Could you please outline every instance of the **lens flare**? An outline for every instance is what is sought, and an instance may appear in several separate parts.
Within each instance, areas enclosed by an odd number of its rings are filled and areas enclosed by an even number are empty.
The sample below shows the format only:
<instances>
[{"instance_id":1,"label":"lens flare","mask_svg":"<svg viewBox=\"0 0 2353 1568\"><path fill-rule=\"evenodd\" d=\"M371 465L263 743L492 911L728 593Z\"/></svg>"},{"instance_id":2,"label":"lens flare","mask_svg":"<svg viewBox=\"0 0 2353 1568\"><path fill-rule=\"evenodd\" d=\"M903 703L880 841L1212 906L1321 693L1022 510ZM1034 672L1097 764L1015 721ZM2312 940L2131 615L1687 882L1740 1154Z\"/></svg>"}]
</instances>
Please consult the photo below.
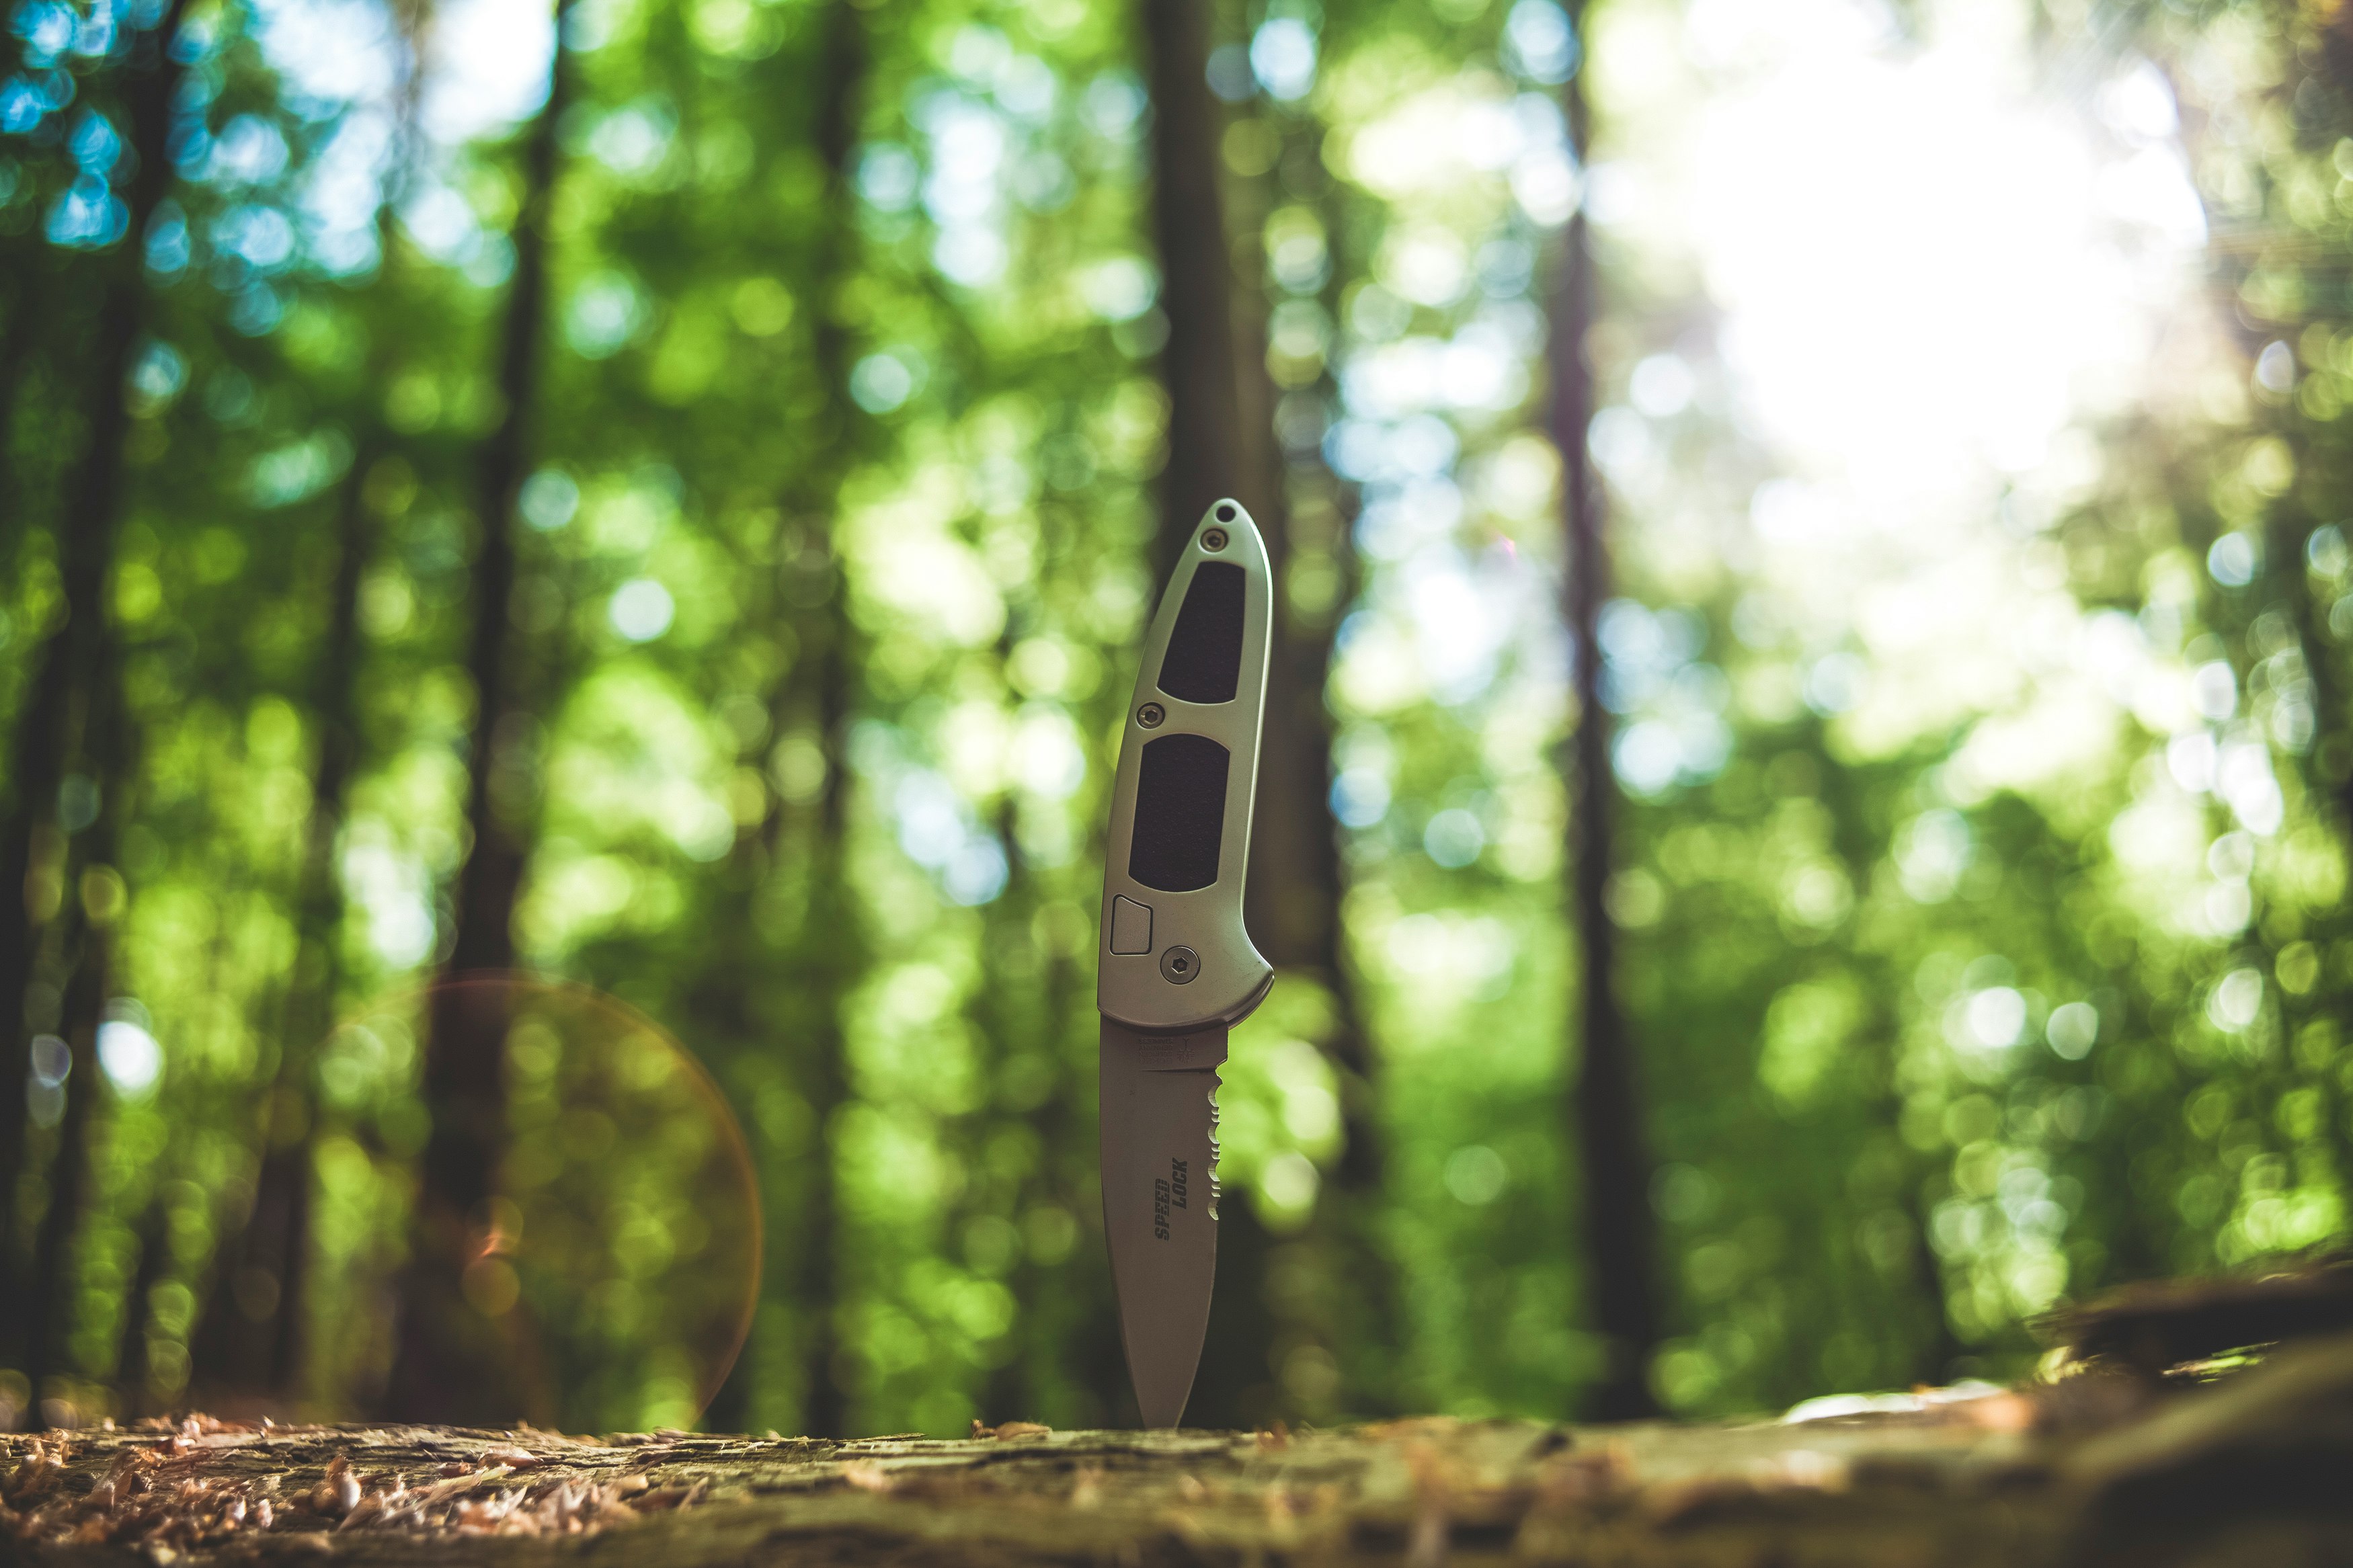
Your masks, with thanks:
<instances>
[{"instance_id":1,"label":"lens flare","mask_svg":"<svg viewBox=\"0 0 2353 1568\"><path fill-rule=\"evenodd\" d=\"M760 1279L762 1225L757 1185L744 1136L715 1084L687 1050L644 1014L587 988L513 973L460 975L371 1006L341 1026L329 1051L364 1044L418 1063L428 1125L409 1171L408 1249L350 1298L390 1303L381 1379L355 1379L353 1403L392 1418L592 1431L692 1426L725 1381L748 1332Z\"/></svg>"}]
</instances>

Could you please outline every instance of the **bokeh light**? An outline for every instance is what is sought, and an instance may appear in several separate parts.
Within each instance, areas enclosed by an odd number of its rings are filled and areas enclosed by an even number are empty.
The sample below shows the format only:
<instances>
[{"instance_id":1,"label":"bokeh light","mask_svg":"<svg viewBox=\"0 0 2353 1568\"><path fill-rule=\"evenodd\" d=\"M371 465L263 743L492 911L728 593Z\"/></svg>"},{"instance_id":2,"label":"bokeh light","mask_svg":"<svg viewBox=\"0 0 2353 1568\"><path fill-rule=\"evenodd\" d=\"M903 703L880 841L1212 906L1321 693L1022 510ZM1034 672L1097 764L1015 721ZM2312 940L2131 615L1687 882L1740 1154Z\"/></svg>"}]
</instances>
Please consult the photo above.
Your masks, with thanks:
<instances>
[{"instance_id":1,"label":"bokeh light","mask_svg":"<svg viewBox=\"0 0 2353 1568\"><path fill-rule=\"evenodd\" d=\"M505 1418L572 1432L693 1426L732 1368L748 1333L760 1281L763 1234L759 1195L747 1148L731 1110L703 1068L678 1041L643 1014L586 987L515 973L462 975L386 1000L345 1020L320 1048L324 1072L358 1061L422 1061L433 1049L432 1025L463 1026L465 1048L498 1052L504 1060L502 1124L491 1193L469 1217L457 1301L446 1301L417 1280L414 1265L375 1276L388 1256L377 1251L345 1259L332 1292L350 1301L388 1300L392 1318L376 1328L398 1340L417 1313L463 1313L465 1321L435 1328L453 1361L438 1370L512 1402ZM411 1363L396 1349L382 1389L350 1388L361 1403L411 1411L439 1395L399 1384Z\"/></svg>"}]
</instances>

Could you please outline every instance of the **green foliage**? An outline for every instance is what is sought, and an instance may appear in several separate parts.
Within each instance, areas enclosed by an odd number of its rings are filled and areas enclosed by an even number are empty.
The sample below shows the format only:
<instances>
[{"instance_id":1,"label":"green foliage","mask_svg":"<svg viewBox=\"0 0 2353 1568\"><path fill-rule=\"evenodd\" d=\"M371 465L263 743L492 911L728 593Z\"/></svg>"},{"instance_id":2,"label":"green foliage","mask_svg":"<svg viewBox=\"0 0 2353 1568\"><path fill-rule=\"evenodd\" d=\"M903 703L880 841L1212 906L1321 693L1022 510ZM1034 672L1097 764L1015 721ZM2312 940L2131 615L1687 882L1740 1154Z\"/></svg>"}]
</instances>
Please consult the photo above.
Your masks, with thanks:
<instances>
[{"instance_id":1,"label":"green foliage","mask_svg":"<svg viewBox=\"0 0 2353 1568\"><path fill-rule=\"evenodd\" d=\"M1838 264L1841 245L1914 244L1924 258L1952 237L1915 190L2013 167L1993 144L1899 139L1923 166L1760 210L1740 181L1744 143L1797 149L1802 32L1713 33L1720 8L1612 0L1581 34L1546 0L1224 7L1214 28L1219 149L1250 322L1262 327L1300 624L1335 628L1333 801L1349 964L1385 1142L1378 1235L1406 1314L1403 1343L1335 1342L1314 1305L1351 1084L1335 1070L1340 999L1290 973L1238 1037L1224 1091L1224 1180L1272 1238L1262 1411L1324 1421L1370 1408L1366 1365L1396 1371L1395 1398L1462 1415L1573 1411L1599 1373L1563 1107L1575 1080L1557 451L1546 422L1545 294L1562 226L1581 196L1604 279L1591 447L1608 481L1620 595L1603 617L1626 810L1610 894L1653 1144L1668 1337L1651 1373L1691 1413L1759 1410L1838 1388L2013 1373L2061 1299L2122 1279L2246 1262L2334 1239L2353 1183L2353 318L2342 297L2353 114L2312 23L2254 7L2178 8L2086 44L2086 107L2010 84L1953 122L1989 139L2024 126L2106 173L2187 197L2205 225L2122 218L2071 250L2042 208L2014 218L2028 283L1989 295L2063 385L2023 457L2005 419L2049 388L1987 371L1939 312L2004 320ZM1167 404L1151 253L1149 107L1126 10L1078 1L582 0L565 33L578 87L557 125L544 348L526 425L512 636L530 653L530 721L501 739L490 787L532 852L515 922L532 969L621 997L708 1068L742 1124L768 1215L765 1265L744 1360L713 1417L793 1429L837 1386L863 1431L956 1431L981 1418L1118 1420L1124 1398L1093 1192L1092 939L1107 785L1131 653L1155 588L1147 563ZM309 1183L298 1368L284 1400L341 1414L367 1405L386 1373L387 1315L427 1132L415 1041L398 1029L333 1028L408 996L448 954L452 881L466 856L477 451L504 412L497 361L524 195L530 91L510 117L455 120L417 16L303 5L199 7L175 43L174 179L140 236L105 229L122 175L75 141L91 113L117 115L128 55L51 0L16 5L0 87L0 714L20 715L32 652L62 624L67 489L102 268L143 263L142 331L104 595L134 745L126 784L72 771L29 823L28 908L115 933L101 1094L66 1282L72 1308L44 1388L0 1391L126 1415L205 1396L208 1312L269 1319L288 1281L226 1261L273 1150L295 1149ZM2082 257L2132 245L2234 296L2150 295L2164 352L2067 360ZM1908 49L1965 73L1948 8L1906 12L1905 41L1839 34L1853 120L1909 126ZM617 1308L608 1394L562 1418L616 1426L684 1418L661 1328ZM56 1101L36 1095L16 1236L38 1221L60 1164ZM677 1185L629 1198L640 1273L676 1241ZM1578 166L1558 88L1586 72L1597 142ZM47 1033L70 965L43 948L31 1032ZM111 861L65 848L116 787ZM495 45L544 82L536 12ZM1774 299L1822 308L1819 334L1775 339ZM2000 69L2058 70L2060 47L2012 38ZM829 78L851 70L845 142L828 127ZM300 25L369 64L336 76Z\"/></svg>"}]
</instances>

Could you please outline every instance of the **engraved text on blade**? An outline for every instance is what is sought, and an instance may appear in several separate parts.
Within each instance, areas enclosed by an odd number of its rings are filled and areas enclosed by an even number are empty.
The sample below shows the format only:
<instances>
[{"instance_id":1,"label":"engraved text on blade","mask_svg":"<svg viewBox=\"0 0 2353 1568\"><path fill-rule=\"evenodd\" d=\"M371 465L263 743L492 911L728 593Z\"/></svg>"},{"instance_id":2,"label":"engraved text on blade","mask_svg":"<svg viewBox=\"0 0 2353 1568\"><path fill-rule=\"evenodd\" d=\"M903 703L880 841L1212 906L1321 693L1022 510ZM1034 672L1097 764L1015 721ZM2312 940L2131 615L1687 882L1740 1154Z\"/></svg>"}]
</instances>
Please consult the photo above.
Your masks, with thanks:
<instances>
[{"instance_id":1,"label":"engraved text on blade","mask_svg":"<svg viewBox=\"0 0 2353 1568\"><path fill-rule=\"evenodd\" d=\"M1171 1211L1187 1207L1187 1172L1188 1161L1172 1158L1170 1177L1155 1180L1155 1238L1165 1241L1171 1239L1169 1226Z\"/></svg>"}]
</instances>

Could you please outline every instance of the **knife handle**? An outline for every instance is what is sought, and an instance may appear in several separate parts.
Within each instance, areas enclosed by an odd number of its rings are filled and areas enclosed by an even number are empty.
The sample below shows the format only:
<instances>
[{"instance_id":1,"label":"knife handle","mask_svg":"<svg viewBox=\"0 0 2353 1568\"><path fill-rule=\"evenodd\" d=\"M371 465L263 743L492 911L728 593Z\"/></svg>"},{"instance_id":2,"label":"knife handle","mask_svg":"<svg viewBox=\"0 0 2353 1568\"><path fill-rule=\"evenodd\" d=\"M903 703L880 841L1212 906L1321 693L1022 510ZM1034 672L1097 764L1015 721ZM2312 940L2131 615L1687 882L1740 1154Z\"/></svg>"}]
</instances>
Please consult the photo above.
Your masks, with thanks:
<instances>
[{"instance_id":1,"label":"knife handle","mask_svg":"<svg viewBox=\"0 0 2353 1568\"><path fill-rule=\"evenodd\" d=\"M1271 982L1272 968L1252 945L1242 921L1243 885L1256 785L1271 625L1271 573L1256 523L1238 502L1223 499L1208 509L1176 567L1151 625L1124 727L1107 836L1097 1003L1103 1015L1136 1030L1174 1033L1239 1021L1261 1001Z\"/></svg>"}]
</instances>

